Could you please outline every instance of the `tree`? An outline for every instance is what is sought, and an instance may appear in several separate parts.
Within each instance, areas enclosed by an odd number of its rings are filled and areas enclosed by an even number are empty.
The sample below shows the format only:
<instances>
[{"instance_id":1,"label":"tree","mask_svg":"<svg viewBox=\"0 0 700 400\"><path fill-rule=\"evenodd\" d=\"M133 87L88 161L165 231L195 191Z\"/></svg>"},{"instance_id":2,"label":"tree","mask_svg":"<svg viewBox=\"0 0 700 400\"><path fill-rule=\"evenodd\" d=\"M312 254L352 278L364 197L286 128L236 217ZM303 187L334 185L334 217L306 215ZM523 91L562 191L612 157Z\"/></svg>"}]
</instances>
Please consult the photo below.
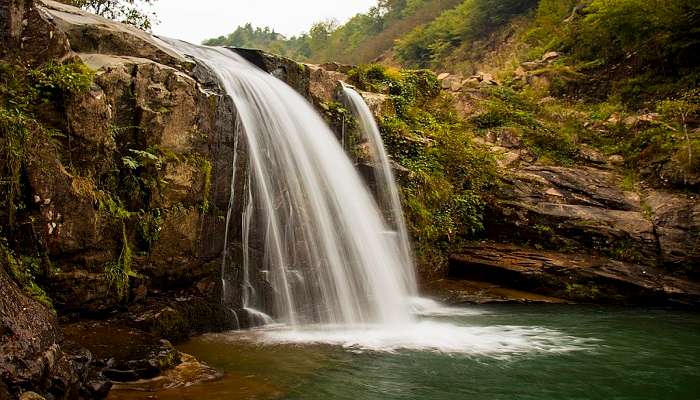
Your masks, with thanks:
<instances>
[{"instance_id":1,"label":"tree","mask_svg":"<svg viewBox=\"0 0 700 400\"><path fill-rule=\"evenodd\" d=\"M150 6L158 0L59 0L64 3L78 7L95 14L114 20L135 26L141 29L150 30L157 21L154 13L145 10L144 6Z\"/></svg>"},{"instance_id":2,"label":"tree","mask_svg":"<svg viewBox=\"0 0 700 400\"><path fill-rule=\"evenodd\" d=\"M688 156L688 166L692 169L692 142L689 134L688 123L689 119L700 112L700 89L693 89L677 99L668 99L659 103L658 110L664 115L676 121L680 126L686 140Z\"/></svg>"}]
</instances>

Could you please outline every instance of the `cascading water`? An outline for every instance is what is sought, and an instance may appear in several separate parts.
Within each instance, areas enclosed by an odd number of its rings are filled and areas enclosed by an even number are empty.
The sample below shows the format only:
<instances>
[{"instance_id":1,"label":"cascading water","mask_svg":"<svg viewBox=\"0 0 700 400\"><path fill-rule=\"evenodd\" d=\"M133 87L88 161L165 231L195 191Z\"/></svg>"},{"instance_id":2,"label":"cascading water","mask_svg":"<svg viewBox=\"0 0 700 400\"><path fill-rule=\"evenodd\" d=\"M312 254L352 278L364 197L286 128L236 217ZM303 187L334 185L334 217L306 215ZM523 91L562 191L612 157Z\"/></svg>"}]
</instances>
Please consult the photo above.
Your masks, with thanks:
<instances>
[{"instance_id":1,"label":"cascading water","mask_svg":"<svg viewBox=\"0 0 700 400\"><path fill-rule=\"evenodd\" d=\"M385 148L378 126L370 109L360 94L356 90L343 83L342 88L351 110L359 123L360 132L363 138L369 145L369 149L372 160L376 190L377 200L380 206L389 211L391 219L390 224L395 230L389 233L394 235L397 241L401 256L401 263L406 268L406 272L403 276L407 280L406 285L411 288L416 287L415 276L414 272L415 268L411 247L398 189L390 160Z\"/></svg>"},{"instance_id":2,"label":"cascading water","mask_svg":"<svg viewBox=\"0 0 700 400\"><path fill-rule=\"evenodd\" d=\"M241 243L243 250L240 292L242 307L256 325L272 322L260 309L270 312L277 321L291 327L269 326L263 330L229 334L240 340L251 340L266 343L323 343L376 351L425 350L455 353L507 355L531 352L561 352L581 349L579 340L545 328L509 326L463 326L432 320L420 320L415 317L466 317L481 314L480 310L447 308L434 301L412 297L417 293L410 249L390 165L373 120L360 96L352 91L346 90L380 167L375 180L389 191L378 195L378 202L391 207L391 214L385 219L378 205L333 134L309 103L284 83L254 66L231 50L191 45L181 41L167 40L174 48L203 62L216 74L223 88L234 102L238 115L236 130L246 138L248 167L241 203ZM237 175L233 171L225 237L232 220ZM265 278L264 288L256 287L252 275ZM225 295L232 295L236 288L224 284ZM257 245L255 262L251 261L253 243ZM226 250L221 275L227 274ZM271 289L272 302L262 293Z\"/></svg>"},{"instance_id":3,"label":"cascading water","mask_svg":"<svg viewBox=\"0 0 700 400\"><path fill-rule=\"evenodd\" d=\"M274 304L269 310L276 320L295 326L310 323L341 324L405 324L413 321L410 309L411 297L416 293L415 280L408 247L387 232L391 231L371 194L331 131L319 115L305 99L284 83L254 66L239 55L228 49L197 46L174 40L166 40L181 52L199 59L217 75L224 89L234 102L246 141L249 155L249 192L243 218L243 236L246 243L252 226L263 232L264 255L261 266L273 291ZM244 243L243 307L250 307L255 290L250 283L248 244Z\"/></svg>"}]
</instances>

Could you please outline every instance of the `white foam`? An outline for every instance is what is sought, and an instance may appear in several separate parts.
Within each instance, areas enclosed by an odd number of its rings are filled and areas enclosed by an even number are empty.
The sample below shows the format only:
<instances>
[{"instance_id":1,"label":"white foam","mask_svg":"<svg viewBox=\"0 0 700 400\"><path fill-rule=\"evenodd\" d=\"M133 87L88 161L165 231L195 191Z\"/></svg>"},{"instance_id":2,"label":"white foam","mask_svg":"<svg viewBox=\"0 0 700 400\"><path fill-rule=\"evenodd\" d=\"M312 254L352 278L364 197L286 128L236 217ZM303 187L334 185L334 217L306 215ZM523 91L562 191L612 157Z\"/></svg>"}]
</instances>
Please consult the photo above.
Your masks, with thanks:
<instances>
[{"instance_id":1,"label":"white foam","mask_svg":"<svg viewBox=\"0 0 700 400\"><path fill-rule=\"evenodd\" d=\"M415 315L427 317L449 317L470 316L483 315L488 313L486 311L474 308L459 307L453 307L447 306L431 299L425 298L415 297L411 299L411 309L413 314Z\"/></svg>"},{"instance_id":2,"label":"white foam","mask_svg":"<svg viewBox=\"0 0 700 400\"><path fill-rule=\"evenodd\" d=\"M569 336L555 330L539 327L509 326L460 326L448 323L432 321L424 321L406 325L389 327L385 326L311 326L300 329L292 329L282 326L270 327L246 332L232 333L229 337L235 340L249 341L263 345L328 345L337 346L350 350L394 353L401 351L423 351L503 358L530 353L562 353L592 349L597 341L593 339L583 339Z\"/></svg>"}]
</instances>

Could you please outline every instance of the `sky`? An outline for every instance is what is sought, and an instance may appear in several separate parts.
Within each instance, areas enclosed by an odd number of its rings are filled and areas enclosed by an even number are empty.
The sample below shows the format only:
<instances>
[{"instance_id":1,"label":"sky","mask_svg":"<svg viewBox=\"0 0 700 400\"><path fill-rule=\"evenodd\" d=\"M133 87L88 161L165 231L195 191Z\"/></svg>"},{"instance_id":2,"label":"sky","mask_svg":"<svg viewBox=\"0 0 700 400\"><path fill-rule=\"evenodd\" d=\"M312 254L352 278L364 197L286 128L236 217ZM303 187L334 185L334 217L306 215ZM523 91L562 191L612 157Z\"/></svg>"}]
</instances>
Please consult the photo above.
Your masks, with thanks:
<instances>
[{"instance_id":1,"label":"sky","mask_svg":"<svg viewBox=\"0 0 700 400\"><path fill-rule=\"evenodd\" d=\"M237 26L250 22L255 26L269 26L285 36L293 36L307 31L314 22L333 18L342 23L358 13L365 12L377 3L378 0L180 0L158 0L153 8L161 22L153 28L153 33L200 44L205 39L216 37L233 32Z\"/></svg>"}]
</instances>

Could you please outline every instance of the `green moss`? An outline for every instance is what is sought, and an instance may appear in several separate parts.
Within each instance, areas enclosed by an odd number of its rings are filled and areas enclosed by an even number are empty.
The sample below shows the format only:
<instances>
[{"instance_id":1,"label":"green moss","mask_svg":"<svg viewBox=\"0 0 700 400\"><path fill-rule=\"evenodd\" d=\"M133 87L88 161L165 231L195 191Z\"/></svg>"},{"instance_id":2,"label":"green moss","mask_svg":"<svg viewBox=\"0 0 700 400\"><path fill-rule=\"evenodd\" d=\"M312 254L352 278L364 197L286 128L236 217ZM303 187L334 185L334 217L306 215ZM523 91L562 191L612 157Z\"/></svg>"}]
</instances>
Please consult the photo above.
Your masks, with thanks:
<instances>
[{"instance_id":1,"label":"green moss","mask_svg":"<svg viewBox=\"0 0 700 400\"><path fill-rule=\"evenodd\" d=\"M202 196L201 211L205 214L209 212L210 208L210 194L212 182L212 162L205 158L202 158L200 164L200 170L203 176L203 191Z\"/></svg>"},{"instance_id":2,"label":"green moss","mask_svg":"<svg viewBox=\"0 0 700 400\"><path fill-rule=\"evenodd\" d=\"M617 260L640 264L648 264L650 260L642 254L634 243L627 241L618 241L611 247L602 249L603 254L609 257Z\"/></svg>"},{"instance_id":3,"label":"green moss","mask_svg":"<svg viewBox=\"0 0 700 400\"><path fill-rule=\"evenodd\" d=\"M45 291L36 281L44 269L42 265L43 261L39 258L26 256L18 257L8 246L4 238L0 242L0 267L4 267L7 271L12 279L21 287L33 298L47 307L54 312L53 304L51 299Z\"/></svg>"},{"instance_id":4,"label":"green moss","mask_svg":"<svg viewBox=\"0 0 700 400\"><path fill-rule=\"evenodd\" d=\"M621 189L625 191L637 191L639 182L639 178L634 171L628 171L620 184Z\"/></svg>"},{"instance_id":5,"label":"green moss","mask_svg":"<svg viewBox=\"0 0 700 400\"><path fill-rule=\"evenodd\" d=\"M358 152L358 145L361 140L360 134L358 130L358 123L354 115L345 105L338 102L333 101L320 104L325 119L335 132L339 132L342 136L340 139L344 147L350 154L353 159L357 160L361 159L363 155Z\"/></svg>"}]
</instances>

